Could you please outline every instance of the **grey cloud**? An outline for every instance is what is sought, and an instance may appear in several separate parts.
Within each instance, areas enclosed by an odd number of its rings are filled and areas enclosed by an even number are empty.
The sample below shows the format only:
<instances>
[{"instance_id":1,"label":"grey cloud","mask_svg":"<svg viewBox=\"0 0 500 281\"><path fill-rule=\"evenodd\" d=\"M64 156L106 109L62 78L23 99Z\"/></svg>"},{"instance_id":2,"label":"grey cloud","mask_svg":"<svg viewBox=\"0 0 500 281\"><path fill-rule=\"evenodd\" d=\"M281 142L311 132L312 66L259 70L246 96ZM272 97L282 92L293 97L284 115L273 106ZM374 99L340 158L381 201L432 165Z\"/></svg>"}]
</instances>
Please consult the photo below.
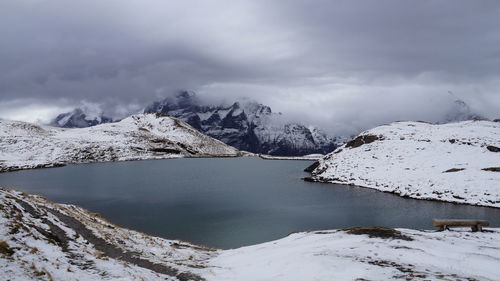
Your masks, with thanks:
<instances>
[{"instance_id":1,"label":"grey cloud","mask_svg":"<svg viewBox=\"0 0 500 281\"><path fill-rule=\"evenodd\" d=\"M120 114L138 108L155 99L181 89L190 89L198 92L207 99L232 99L243 96L252 97L292 116L330 128L346 127L359 129L398 119L437 119L444 104L449 101L446 93L450 89L487 117L495 118L500 108L500 47L500 4L496 1L329 1L325 0L305 1L151 1L111 0L105 1L7 0L0 2L0 108L15 104L21 109L23 100L32 105L56 104L60 107L76 106L83 100L101 104L110 111ZM0 111L0 117L9 117Z\"/></svg>"}]
</instances>

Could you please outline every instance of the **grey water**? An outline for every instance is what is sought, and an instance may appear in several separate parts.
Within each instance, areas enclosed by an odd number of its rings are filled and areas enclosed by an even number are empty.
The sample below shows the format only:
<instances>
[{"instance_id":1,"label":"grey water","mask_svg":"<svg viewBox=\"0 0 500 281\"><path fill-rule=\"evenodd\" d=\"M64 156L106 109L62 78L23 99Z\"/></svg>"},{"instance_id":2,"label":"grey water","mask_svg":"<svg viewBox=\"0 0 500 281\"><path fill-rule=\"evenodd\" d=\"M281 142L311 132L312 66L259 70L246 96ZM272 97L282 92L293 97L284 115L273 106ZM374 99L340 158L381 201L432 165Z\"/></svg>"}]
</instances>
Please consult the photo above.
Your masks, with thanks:
<instances>
[{"instance_id":1,"label":"grey water","mask_svg":"<svg viewBox=\"0 0 500 281\"><path fill-rule=\"evenodd\" d=\"M380 226L425 229L432 229L431 218L473 218L489 220L492 226L500 227L500 209L488 208L421 200L407 199L391 194L368 189L341 185L305 182L300 178L309 175L302 170L312 162L292 160L264 160L257 158L206 158L83 164L58 168L29 170L0 174L0 186L14 188L30 193L43 195L54 202L76 204L99 214L118 225L165 238L183 240L198 244L222 248L231 248L259 243L281 238L292 232L306 230L333 229L354 226Z\"/></svg>"}]
</instances>

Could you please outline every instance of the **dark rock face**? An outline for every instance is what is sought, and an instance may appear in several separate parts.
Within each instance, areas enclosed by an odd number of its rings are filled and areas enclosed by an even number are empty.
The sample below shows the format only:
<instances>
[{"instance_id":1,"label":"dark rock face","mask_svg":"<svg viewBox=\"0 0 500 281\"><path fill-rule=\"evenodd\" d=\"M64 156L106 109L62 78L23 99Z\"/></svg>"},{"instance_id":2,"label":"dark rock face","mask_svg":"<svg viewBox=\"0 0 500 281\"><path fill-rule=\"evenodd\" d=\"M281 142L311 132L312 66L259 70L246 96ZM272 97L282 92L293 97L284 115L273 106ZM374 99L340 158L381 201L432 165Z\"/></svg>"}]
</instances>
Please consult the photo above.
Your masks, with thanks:
<instances>
[{"instance_id":1,"label":"dark rock face","mask_svg":"<svg viewBox=\"0 0 500 281\"><path fill-rule=\"evenodd\" d=\"M450 169L449 169L445 171L442 172L444 173L448 173L457 172L465 170L464 168L452 168Z\"/></svg>"},{"instance_id":2,"label":"dark rock face","mask_svg":"<svg viewBox=\"0 0 500 281\"><path fill-rule=\"evenodd\" d=\"M361 135L363 136L359 136L352 140L346 143L345 147L348 148L356 148L361 146L364 144L368 144L373 142L377 140L381 140L382 138L378 136L374 135Z\"/></svg>"},{"instance_id":3,"label":"dark rock face","mask_svg":"<svg viewBox=\"0 0 500 281\"><path fill-rule=\"evenodd\" d=\"M312 129L300 124L283 122L281 114L273 113L270 107L254 102L248 102L242 103L236 102L229 106L219 105L203 105L193 92L182 91L174 97L169 97L161 101L153 103L145 108L144 113L159 113L171 115L186 122L203 133L239 149L256 153L285 156L293 156L320 153L324 154L333 151L337 146L335 139L316 129Z\"/></svg>"},{"instance_id":4,"label":"dark rock face","mask_svg":"<svg viewBox=\"0 0 500 281\"><path fill-rule=\"evenodd\" d=\"M114 121L110 118L102 115L98 116L88 116L82 109L78 108L70 112L60 114L49 124L56 127L69 128L83 128L93 126L100 124L113 122Z\"/></svg>"},{"instance_id":5,"label":"dark rock face","mask_svg":"<svg viewBox=\"0 0 500 281\"><path fill-rule=\"evenodd\" d=\"M353 227L342 229L342 230L349 234L358 235L367 235L371 238L395 239L397 239L408 241L412 241L414 239L409 236L403 234L399 231L391 228L377 226L369 227L362 227L357 226Z\"/></svg>"},{"instance_id":6,"label":"dark rock face","mask_svg":"<svg viewBox=\"0 0 500 281\"><path fill-rule=\"evenodd\" d=\"M310 172L310 173L314 171L320 164L320 162L319 161L315 161L314 163L304 169L305 172Z\"/></svg>"},{"instance_id":7,"label":"dark rock face","mask_svg":"<svg viewBox=\"0 0 500 281\"><path fill-rule=\"evenodd\" d=\"M488 147L487 145L487 149L492 152L500 152L500 148L498 147L493 146L489 145Z\"/></svg>"},{"instance_id":8,"label":"dark rock face","mask_svg":"<svg viewBox=\"0 0 500 281\"><path fill-rule=\"evenodd\" d=\"M490 167L488 168L483 168L482 170L486 171L495 172L500 172L500 167Z\"/></svg>"}]
</instances>

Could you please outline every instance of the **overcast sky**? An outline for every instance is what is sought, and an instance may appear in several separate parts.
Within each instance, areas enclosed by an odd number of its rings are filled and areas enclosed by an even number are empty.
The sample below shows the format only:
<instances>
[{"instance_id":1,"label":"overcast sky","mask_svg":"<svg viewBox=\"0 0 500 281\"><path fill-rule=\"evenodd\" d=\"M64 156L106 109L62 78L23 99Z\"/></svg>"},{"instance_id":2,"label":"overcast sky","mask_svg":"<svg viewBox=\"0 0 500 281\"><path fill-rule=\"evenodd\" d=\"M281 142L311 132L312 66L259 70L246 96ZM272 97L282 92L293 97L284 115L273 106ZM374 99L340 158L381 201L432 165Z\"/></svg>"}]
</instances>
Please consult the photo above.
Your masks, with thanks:
<instances>
[{"instance_id":1,"label":"overcast sky","mask_svg":"<svg viewBox=\"0 0 500 281\"><path fill-rule=\"evenodd\" d=\"M45 121L56 114L82 104L100 104L113 116L138 110L152 101L181 89L190 89L207 98L233 100L243 96L251 97L293 118L319 125L330 131L342 131L352 127L365 128L386 122L406 119L437 120L452 100L448 91L463 99L477 112L488 118L500 118L500 1L421 0L363 1L303 0L263 1L183 0L1 0L0 8L0 117L33 121Z\"/></svg>"}]
</instances>

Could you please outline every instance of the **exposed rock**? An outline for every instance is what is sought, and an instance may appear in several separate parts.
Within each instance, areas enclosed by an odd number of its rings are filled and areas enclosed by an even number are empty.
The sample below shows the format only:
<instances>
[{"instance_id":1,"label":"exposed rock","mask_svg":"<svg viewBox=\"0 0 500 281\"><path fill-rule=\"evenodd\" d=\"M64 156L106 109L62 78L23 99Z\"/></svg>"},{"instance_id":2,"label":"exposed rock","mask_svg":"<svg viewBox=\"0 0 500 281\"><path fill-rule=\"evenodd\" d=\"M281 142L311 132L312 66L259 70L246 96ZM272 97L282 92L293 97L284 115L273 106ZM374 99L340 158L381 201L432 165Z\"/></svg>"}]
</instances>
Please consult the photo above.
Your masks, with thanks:
<instances>
[{"instance_id":1,"label":"exposed rock","mask_svg":"<svg viewBox=\"0 0 500 281\"><path fill-rule=\"evenodd\" d=\"M500 152L500 148L495 146L490 145L486 147L488 148L487 149L492 152Z\"/></svg>"},{"instance_id":2,"label":"exposed rock","mask_svg":"<svg viewBox=\"0 0 500 281\"><path fill-rule=\"evenodd\" d=\"M414 240L410 237L401 233L400 231L390 228L384 227L375 226L371 227L353 227L341 229L349 234L360 235L367 235L371 238L396 239L404 240L409 241Z\"/></svg>"},{"instance_id":3,"label":"exposed rock","mask_svg":"<svg viewBox=\"0 0 500 281\"><path fill-rule=\"evenodd\" d=\"M352 140L346 143L345 147L348 148L356 148L361 146L364 144L368 144L373 142L377 140L381 140L382 138L376 135L372 135L368 134L369 135L363 135L359 136Z\"/></svg>"},{"instance_id":4,"label":"exposed rock","mask_svg":"<svg viewBox=\"0 0 500 281\"><path fill-rule=\"evenodd\" d=\"M315 161L314 163L304 169L305 172L311 172L317 168L320 164L319 161Z\"/></svg>"},{"instance_id":5,"label":"exposed rock","mask_svg":"<svg viewBox=\"0 0 500 281\"><path fill-rule=\"evenodd\" d=\"M500 172L500 167L490 167L488 168L484 168L481 170L495 172Z\"/></svg>"},{"instance_id":6,"label":"exposed rock","mask_svg":"<svg viewBox=\"0 0 500 281\"><path fill-rule=\"evenodd\" d=\"M463 168L452 168L450 169L449 169L445 171L442 172L445 173L456 172L466 170Z\"/></svg>"}]
</instances>

